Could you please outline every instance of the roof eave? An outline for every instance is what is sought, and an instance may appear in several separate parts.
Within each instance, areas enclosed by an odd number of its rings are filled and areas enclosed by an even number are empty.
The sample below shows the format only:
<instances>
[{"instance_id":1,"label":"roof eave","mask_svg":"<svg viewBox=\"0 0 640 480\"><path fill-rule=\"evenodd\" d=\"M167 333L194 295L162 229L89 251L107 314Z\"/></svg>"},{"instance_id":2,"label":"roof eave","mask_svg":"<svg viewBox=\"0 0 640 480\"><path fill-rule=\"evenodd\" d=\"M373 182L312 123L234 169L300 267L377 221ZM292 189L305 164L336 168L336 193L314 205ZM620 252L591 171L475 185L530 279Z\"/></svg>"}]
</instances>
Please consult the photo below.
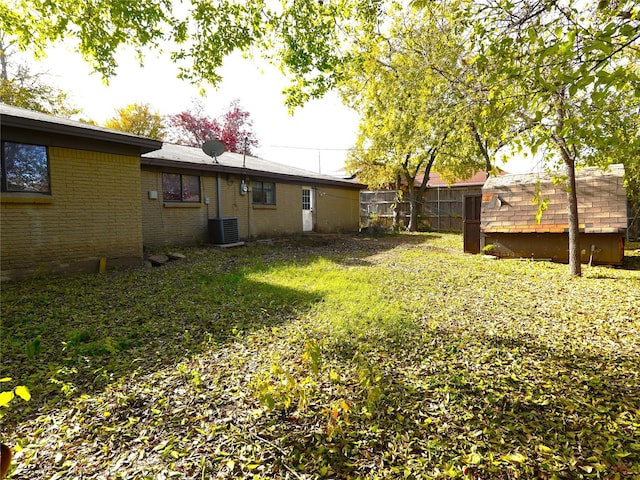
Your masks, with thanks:
<instances>
[{"instance_id":1,"label":"roof eave","mask_svg":"<svg viewBox=\"0 0 640 480\"><path fill-rule=\"evenodd\" d=\"M484 182L474 182L472 183L455 183L450 185L446 184L442 184L432 185L427 184L427 188L444 188L465 187L476 187L480 186L480 187L484 185Z\"/></svg>"},{"instance_id":2,"label":"roof eave","mask_svg":"<svg viewBox=\"0 0 640 480\"><path fill-rule=\"evenodd\" d=\"M70 136L85 138L92 140L123 144L139 148L141 154L151 152L159 149L162 145L161 141L114 131L105 131L96 129L88 128L84 126L66 125L50 122L22 117L4 113L1 116L3 125L12 127Z\"/></svg>"},{"instance_id":3,"label":"roof eave","mask_svg":"<svg viewBox=\"0 0 640 480\"><path fill-rule=\"evenodd\" d=\"M205 171L219 173L226 173L240 175L254 175L263 178L283 181L284 182L306 183L340 187L360 190L366 187L362 184L345 180L335 179L335 180L276 173L253 169L246 167L237 167L214 163L210 164L194 163L165 159L141 157L141 165L146 166L166 167L196 171Z\"/></svg>"}]
</instances>

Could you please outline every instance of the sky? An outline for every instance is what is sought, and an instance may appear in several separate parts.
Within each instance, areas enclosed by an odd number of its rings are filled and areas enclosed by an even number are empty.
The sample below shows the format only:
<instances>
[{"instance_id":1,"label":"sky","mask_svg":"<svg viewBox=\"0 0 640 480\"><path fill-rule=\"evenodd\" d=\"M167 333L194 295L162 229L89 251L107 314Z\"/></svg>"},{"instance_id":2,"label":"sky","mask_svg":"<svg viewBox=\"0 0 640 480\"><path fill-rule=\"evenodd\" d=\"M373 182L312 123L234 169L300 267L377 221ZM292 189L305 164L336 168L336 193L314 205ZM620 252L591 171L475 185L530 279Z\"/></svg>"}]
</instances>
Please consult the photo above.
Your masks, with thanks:
<instances>
[{"instance_id":1,"label":"sky","mask_svg":"<svg viewBox=\"0 0 640 480\"><path fill-rule=\"evenodd\" d=\"M134 103L148 103L162 114L178 113L190 107L194 99L201 99L209 116L216 117L224 113L232 100L238 99L242 108L250 113L254 131L260 143L255 153L259 157L329 175L342 169L349 149L355 144L358 130L358 114L343 105L336 93L331 93L319 100L313 100L290 115L284 103L284 97L281 92L288 82L277 69L264 62L254 63L238 54L228 58L221 70L223 80L217 88L208 86L205 97L200 96L198 87L176 77L178 71L168 56L152 52L144 58L144 66L140 67L132 52L122 51L117 56L119 67L114 78L110 78L108 87L102 80L69 44L59 44L48 49L46 57L33 65L33 71L46 71L57 86L70 94L72 102L83 110L81 117L91 119L99 124L115 115L115 109ZM507 163L505 168L514 174L532 170L531 162L521 160Z\"/></svg>"},{"instance_id":2,"label":"sky","mask_svg":"<svg viewBox=\"0 0 640 480\"><path fill-rule=\"evenodd\" d=\"M355 143L358 126L358 114L342 105L337 94L331 93L321 100L313 100L290 116L284 103L283 88L287 85L286 80L275 68L265 63L257 64L236 55L228 58L221 71L223 79L218 88L208 86L205 97L200 96L198 87L176 77L177 70L168 57L160 57L155 52L146 57L142 69L132 55L123 54L118 56L119 66L116 76L109 80L109 87L104 84L99 74L91 72L91 67L68 45L59 45L47 50L47 57L34 66L34 71L45 70L58 87L70 93L72 102L84 111L80 117L91 119L100 124L115 115L115 109L134 103L148 103L162 114L178 113L190 107L194 99L201 99L209 116L216 117L224 113L232 100L238 98L243 109L249 112L260 144L255 153L260 157L317 172L330 173L342 168L349 148Z\"/></svg>"}]
</instances>

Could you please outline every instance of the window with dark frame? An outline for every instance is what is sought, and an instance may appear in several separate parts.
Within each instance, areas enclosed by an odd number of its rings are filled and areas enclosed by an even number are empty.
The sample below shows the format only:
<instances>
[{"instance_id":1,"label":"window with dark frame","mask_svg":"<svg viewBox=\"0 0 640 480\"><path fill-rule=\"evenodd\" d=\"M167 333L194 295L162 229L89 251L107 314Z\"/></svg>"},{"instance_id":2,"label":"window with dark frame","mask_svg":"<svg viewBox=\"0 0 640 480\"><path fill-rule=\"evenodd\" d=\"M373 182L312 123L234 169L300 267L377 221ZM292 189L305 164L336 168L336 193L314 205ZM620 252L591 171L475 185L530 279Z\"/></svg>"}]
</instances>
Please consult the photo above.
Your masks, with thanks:
<instances>
[{"instance_id":1,"label":"window with dark frame","mask_svg":"<svg viewBox=\"0 0 640 480\"><path fill-rule=\"evenodd\" d=\"M3 141L0 166L1 192L22 192L46 194L51 194L49 170L48 150L46 146L40 145Z\"/></svg>"},{"instance_id":2,"label":"window with dark frame","mask_svg":"<svg viewBox=\"0 0 640 480\"><path fill-rule=\"evenodd\" d=\"M200 176L167 173L163 173L163 201L171 202L200 203Z\"/></svg>"},{"instance_id":3,"label":"window with dark frame","mask_svg":"<svg viewBox=\"0 0 640 480\"><path fill-rule=\"evenodd\" d=\"M271 182L254 181L252 184L252 204L271 205L275 205L275 182Z\"/></svg>"}]
</instances>

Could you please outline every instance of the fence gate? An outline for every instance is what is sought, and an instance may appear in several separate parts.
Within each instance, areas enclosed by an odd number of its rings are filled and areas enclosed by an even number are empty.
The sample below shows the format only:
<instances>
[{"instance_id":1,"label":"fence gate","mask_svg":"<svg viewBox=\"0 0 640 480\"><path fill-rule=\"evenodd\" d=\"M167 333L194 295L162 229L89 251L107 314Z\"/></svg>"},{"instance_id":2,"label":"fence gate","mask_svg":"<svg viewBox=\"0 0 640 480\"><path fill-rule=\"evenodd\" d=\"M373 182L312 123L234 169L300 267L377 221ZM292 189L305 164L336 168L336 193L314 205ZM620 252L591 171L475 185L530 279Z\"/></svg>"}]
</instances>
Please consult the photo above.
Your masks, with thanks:
<instances>
[{"instance_id":1,"label":"fence gate","mask_svg":"<svg viewBox=\"0 0 640 480\"><path fill-rule=\"evenodd\" d=\"M476 254L480 252L480 223L481 201L481 195L468 195L464 197L463 220L463 246L464 252Z\"/></svg>"}]
</instances>

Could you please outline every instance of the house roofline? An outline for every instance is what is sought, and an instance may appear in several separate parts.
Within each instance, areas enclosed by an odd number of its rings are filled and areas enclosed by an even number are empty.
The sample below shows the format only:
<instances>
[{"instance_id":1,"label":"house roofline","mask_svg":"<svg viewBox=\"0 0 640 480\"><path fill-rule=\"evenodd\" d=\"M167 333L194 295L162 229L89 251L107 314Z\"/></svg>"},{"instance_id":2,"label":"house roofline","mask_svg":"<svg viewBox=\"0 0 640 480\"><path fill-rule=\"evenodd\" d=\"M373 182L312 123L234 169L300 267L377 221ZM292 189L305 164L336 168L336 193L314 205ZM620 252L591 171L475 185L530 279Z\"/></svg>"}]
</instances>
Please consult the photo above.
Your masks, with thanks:
<instances>
[{"instance_id":1,"label":"house roofline","mask_svg":"<svg viewBox=\"0 0 640 480\"><path fill-rule=\"evenodd\" d=\"M365 189L365 185L352 181L340 179L320 178L307 176L277 173L260 170L244 167L238 167L219 164L209 164L195 163L165 159L152 158L148 157L141 157L141 166L167 167L186 170L217 173L227 173L231 174L253 176L257 178L263 178L277 180L287 183L302 183L341 187L357 190Z\"/></svg>"},{"instance_id":2,"label":"house roofline","mask_svg":"<svg viewBox=\"0 0 640 480\"><path fill-rule=\"evenodd\" d=\"M0 126L5 127L10 127L67 136L79 137L94 140L127 145L140 148L140 154L149 152L159 149L162 145L161 141L104 128L93 125L20 108L0 104Z\"/></svg>"},{"instance_id":3,"label":"house roofline","mask_svg":"<svg viewBox=\"0 0 640 480\"><path fill-rule=\"evenodd\" d=\"M484 182L462 183L455 183L450 185L444 184L439 184L433 185L427 184L427 188L453 188L476 187L482 187L484 184Z\"/></svg>"}]
</instances>

